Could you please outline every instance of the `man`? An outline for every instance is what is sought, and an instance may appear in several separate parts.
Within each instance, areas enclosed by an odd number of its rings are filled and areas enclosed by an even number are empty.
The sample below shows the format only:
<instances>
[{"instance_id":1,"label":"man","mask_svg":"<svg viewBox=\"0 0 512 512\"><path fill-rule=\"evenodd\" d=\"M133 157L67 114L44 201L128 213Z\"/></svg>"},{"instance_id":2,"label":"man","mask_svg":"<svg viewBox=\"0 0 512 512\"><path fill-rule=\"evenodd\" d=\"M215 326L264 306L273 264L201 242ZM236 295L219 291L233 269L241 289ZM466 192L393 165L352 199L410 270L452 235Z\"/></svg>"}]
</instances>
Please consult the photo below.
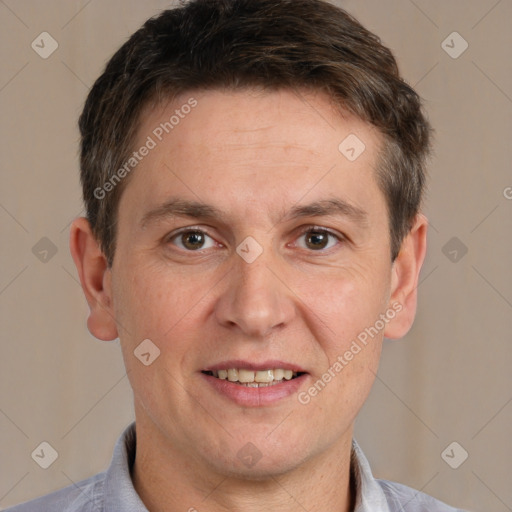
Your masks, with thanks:
<instances>
[{"instance_id":1,"label":"man","mask_svg":"<svg viewBox=\"0 0 512 512\"><path fill-rule=\"evenodd\" d=\"M362 451L353 439L354 421L369 392L377 371L383 337L400 338L408 332L415 317L418 277L425 256L427 221L420 211L431 132L416 93L400 78L393 54L346 12L319 0L193 0L147 21L114 55L89 94L79 123L81 134L81 178L88 217L75 220L71 228L70 247L90 309L88 330L101 341L119 338L134 397L136 420L119 438L109 471L11 510L16 511L269 511L450 511L457 510L403 485L374 479Z\"/></svg>"}]
</instances>

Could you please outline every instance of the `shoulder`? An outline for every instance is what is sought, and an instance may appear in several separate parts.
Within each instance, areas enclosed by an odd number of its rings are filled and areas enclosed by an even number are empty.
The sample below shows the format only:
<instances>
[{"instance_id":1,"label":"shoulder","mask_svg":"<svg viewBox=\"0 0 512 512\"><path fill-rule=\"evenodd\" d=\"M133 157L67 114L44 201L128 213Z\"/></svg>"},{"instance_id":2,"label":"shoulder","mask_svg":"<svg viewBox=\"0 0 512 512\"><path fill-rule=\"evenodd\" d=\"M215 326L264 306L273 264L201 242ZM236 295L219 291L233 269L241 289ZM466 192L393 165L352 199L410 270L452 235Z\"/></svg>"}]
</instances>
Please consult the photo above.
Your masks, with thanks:
<instances>
[{"instance_id":1,"label":"shoulder","mask_svg":"<svg viewBox=\"0 0 512 512\"><path fill-rule=\"evenodd\" d=\"M46 495L23 503L7 509L3 512L53 512L57 511L68 512L98 512L103 510L102 504L103 500L103 486L105 478L105 472L101 472L91 477Z\"/></svg>"},{"instance_id":2,"label":"shoulder","mask_svg":"<svg viewBox=\"0 0 512 512\"><path fill-rule=\"evenodd\" d=\"M381 487L392 510L395 510L394 506L398 507L395 509L405 512L466 512L461 509L452 507L424 493L402 484L380 479L375 480Z\"/></svg>"}]
</instances>

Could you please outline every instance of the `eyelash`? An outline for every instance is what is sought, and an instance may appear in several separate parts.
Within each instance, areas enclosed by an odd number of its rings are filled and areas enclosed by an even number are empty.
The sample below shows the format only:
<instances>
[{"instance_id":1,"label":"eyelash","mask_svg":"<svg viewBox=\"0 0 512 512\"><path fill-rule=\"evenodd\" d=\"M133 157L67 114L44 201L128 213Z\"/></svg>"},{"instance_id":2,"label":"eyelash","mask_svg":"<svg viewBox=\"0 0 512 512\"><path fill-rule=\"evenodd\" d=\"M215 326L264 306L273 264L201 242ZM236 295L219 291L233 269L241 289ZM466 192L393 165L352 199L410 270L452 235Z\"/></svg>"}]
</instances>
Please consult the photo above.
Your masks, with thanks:
<instances>
[{"instance_id":1,"label":"eyelash","mask_svg":"<svg viewBox=\"0 0 512 512\"><path fill-rule=\"evenodd\" d=\"M331 230L320 226L310 225L300 231L297 237L298 238L307 233L313 233L326 234L338 240L338 242L343 242L347 240L345 236L332 231ZM165 238L166 243L172 243L173 240L186 233L201 233L213 239L206 231L200 228L196 228L192 226L180 230ZM326 249L321 249L317 251L313 250L307 252L326 254L332 251L333 247ZM194 250L179 249L182 251L192 253L202 253L202 249Z\"/></svg>"},{"instance_id":2,"label":"eyelash","mask_svg":"<svg viewBox=\"0 0 512 512\"><path fill-rule=\"evenodd\" d=\"M329 229L323 227L317 226L307 226L298 233L298 238L308 233L312 233L323 234L329 235L334 238L339 242L343 242L346 240L344 236L335 232L334 232ZM312 250L309 252L325 253L329 253L334 249L332 247L328 249L321 249L317 251Z\"/></svg>"}]
</instances>

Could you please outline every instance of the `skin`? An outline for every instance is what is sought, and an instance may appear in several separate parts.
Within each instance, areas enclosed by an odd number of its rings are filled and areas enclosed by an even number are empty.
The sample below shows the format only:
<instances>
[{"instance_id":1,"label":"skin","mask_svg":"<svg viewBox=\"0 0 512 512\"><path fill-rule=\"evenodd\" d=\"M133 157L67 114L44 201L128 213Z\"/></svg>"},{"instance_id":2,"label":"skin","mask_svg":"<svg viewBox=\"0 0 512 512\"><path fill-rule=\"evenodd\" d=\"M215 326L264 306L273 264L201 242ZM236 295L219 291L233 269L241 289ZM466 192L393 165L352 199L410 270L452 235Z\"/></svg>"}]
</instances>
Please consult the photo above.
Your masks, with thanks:
<instances>
[{"instance_id":1,"label":"skin","mask_svg":"<svg viewBox=\"0 0 512 512\"><path fill-rule=\"evenodd\" d=\"M350 485L349 463L354 421L374 382L384 337L401 338L410 329L415 315L418 277L425 256L427 219L419 213L397 259L391 263L388 216L384 197L375 180L375 168L383 137L375 128L348 114L341 116L322 94L239 90L235 92L199 91L148 111L142 118L136 148L143 144L153 130L193 95L199 103L139 164L130 177L120 201L116 254L110 269L84 217L72 224L70 247L90 309L88 328L99 340L119 339L134 395L138 448L132 477L137 491L151 512L197 511L296 511L301 506L310 511L350 511L355 497ZM205 383L201 369L233 358L259 362L274 358L299 365L309 373L299 391L307 390L350 346L355 337L395 304L400 303L402 310L306 406L298 402L296 393L268 406L246 407L234 403ZM367 212L364 226L345 216L315 216L281 221L277 218L295 205L337 197ZM140 225L145 214L172 197L206 202L223 211L223 219L200 219L171 216ZM365 142L366 150L352 163L337 148L350 133ZM160 356L147 367L132 354L142 340L149 338L160 350ZM253 263L246 263L235 250L247 236L253 237L264 251ZM207 234L199 251L189 250L190 237L171 237L178 229L186 227L204 230ZM263 456L252 468L244 465L236 453L250 441ZM326 246L312 239L315 226L326 227L342 237L328 237Z\"/></svg>"}]
</instances>

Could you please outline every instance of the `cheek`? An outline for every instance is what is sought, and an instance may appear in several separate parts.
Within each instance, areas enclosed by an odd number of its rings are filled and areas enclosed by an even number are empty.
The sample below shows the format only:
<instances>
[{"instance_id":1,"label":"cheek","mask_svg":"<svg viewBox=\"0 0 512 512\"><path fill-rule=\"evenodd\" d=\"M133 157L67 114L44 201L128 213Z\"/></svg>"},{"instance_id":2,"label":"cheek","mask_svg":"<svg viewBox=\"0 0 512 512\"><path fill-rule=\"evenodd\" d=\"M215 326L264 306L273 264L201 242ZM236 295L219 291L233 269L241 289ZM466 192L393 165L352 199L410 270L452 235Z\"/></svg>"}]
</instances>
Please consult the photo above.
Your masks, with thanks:
<instances>
[{"instance_id":1,"label":"cheek","mask_svg":"<svg viewBox=\"0 0 512 512\"><path fill-rule=\"evenodd\" d=\"M121 344L124 360L134 392L148 415L152 415L164 402L172 409L180 399L183 390L180 384L183 380L182 369L190 366L194 334L197 339L197 332L191 327L197 323L194 315L200 310L194 308L201 296L199 292L195 293L193 286L184 289L188 282L182 277L170 276L160 270L156 271L154 267L140 266L135 272L127 270L117 273L115 283L115 314L119 324L123 325ZM137 355L149 352L149 364L145 365Z\"/></svg>"},{"instance_id":2,"label":"cheek","mask_svg":"<svg viewBox=\"0 0 512 512\"><path fill-rule=\"evenodd\" d=\"M149 367L155 371L142 374L159 379L159 382L144 382L144 388L165 389L160 379L171 379L167 384L175 384L169 373L180 380L197 363L198 353L207 346L208 339L204 339L205 326L211 307L212 294L205 292L214 286L206 284L205 278L195 278L190 273L184 274L177 271L171 271L166 265L139 265L136 271L119 272L118 291L120 299L116 306L116 317L125 328L121 340L126 365L138 374L145 369L134 356L134 352L143 341L149 339L158 349L158 359Z\"/></svg>"},{"instance_id":3,"label":"cheek","mask_svg":"<svg viewBox=\"0 0 512 512\"><path fill-rule=\"evenodd\" d=\"M388 285L384 268L373 267L366 265L354 265L346 268L338 268L324 275L307 275L296 282L297 296L301 298L304 304L303 311L305 316L309 318L311 325L316 326L318 341L326 340L324 349L332 357L332 352L344 351L346 345L365 329L373 325L386 306L388 293Z\"/></svg>"},{"instance_id":4,"label":"cheek","mask_svg":"<svg viewBox=\"0 0 512 512\"><path fill-rule=\"evenodd\" d=\"M337 269L326 279L321 280L310 277L302 281L299 296L308 297L304 310L317 343L319 360L323 361L316 369L312 385L301 397L303 403L311 403L318 412L324 408L340 411L350 419L354 418L367 397L375 378L381 353L383 329L375 329L376 323L386 307L388 291L387 287L386 270L381 262L380 266L354 265L349 268ZM335 431L339 427L333 419L325 419Z\"/></svg>"},{"instance_id":5,"label":"cheek","mask_svg":"<svg viewBox=\"0 0 512 512\"><path fill-rule=\"evenodd\" d=\"M124 332L124 338L129 340L129 344L136 344L147 338L153 340L157 345L161 343L163 335L172 331L193 307L193 298L195 294L184 289L179 277L171 280L169 276L150 267L144 266L127 265L116 273L114 279L115 315Z\"/></svg>"}]
</instances>

